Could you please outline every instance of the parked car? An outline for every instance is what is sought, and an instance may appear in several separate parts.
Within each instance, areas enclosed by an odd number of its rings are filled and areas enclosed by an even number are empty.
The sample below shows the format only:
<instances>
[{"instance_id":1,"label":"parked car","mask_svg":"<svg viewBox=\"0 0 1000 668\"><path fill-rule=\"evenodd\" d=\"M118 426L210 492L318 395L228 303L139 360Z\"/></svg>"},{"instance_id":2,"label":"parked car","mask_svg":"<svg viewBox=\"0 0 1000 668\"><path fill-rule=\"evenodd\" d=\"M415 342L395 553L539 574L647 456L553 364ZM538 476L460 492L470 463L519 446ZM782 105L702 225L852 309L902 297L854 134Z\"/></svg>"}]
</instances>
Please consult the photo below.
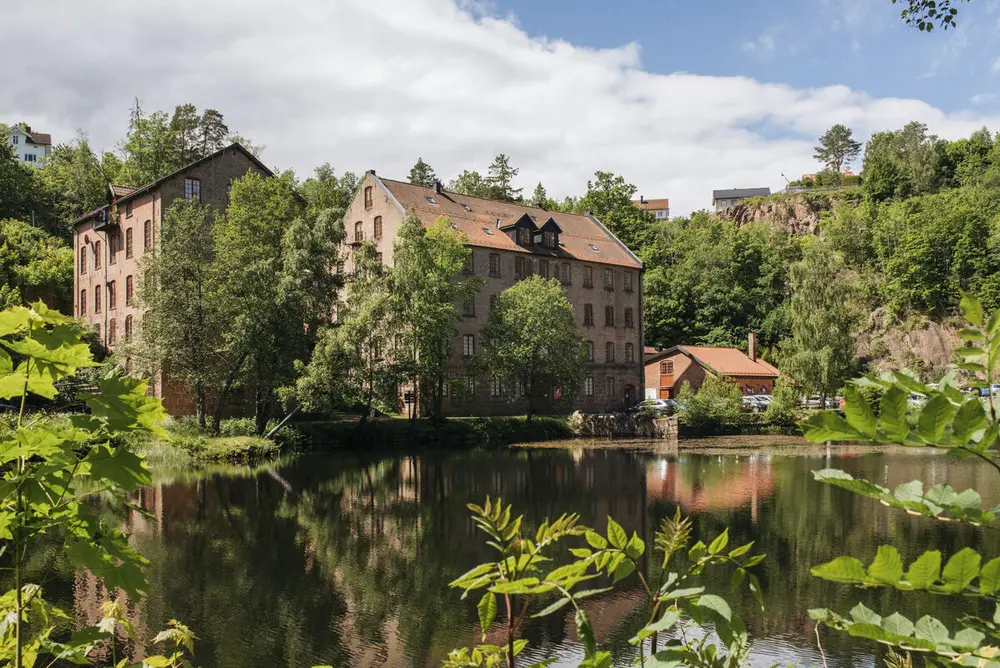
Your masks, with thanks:
<instances>
[{"instance_id":1,"label":"parked car","mask_svg":"<svg viewBox=\"0 0 1000 668\"><path fill-rule=\"evenodd\" d=\"M743 409L752 412L761 412L765 411L769 403L769 400L765 400L762 395L747 395L743 397L742 402Z\"/></svg>"},{"instance_id":2,"label":"parked car","mask_svg":"<svg viewBox=\"0 0 1000 668\"><path fill-rule=\"evenodd\" d=\"M838 409L842 407L843 402L843 398L839 396L829 397L823 398L816 395L805 397L801 402L801 406L805 408L811 408L818 409L822 408L831 409Z\"/></svg>"},{"instance_id":3,"label":"parked car","mask_svg":"<svg viewBox=\"0 0 1000 668\"><path fill-rule=\"evenodd\" d=\"M654 412L659 415L671 415L677 412L679 408L678 403L672 399L647 399L628 409L628 413Z\"/></svg>"}]
</instances>

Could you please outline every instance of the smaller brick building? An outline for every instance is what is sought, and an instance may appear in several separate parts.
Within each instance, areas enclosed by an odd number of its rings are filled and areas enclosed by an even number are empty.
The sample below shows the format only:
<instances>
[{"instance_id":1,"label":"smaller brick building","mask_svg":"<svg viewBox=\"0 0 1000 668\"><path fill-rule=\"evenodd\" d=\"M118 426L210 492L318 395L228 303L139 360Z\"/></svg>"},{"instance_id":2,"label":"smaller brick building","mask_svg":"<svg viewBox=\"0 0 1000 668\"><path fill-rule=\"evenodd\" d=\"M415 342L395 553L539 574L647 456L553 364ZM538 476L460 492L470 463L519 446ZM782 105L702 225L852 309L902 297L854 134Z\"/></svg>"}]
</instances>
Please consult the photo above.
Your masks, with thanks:
<instances>
[{"instance_id":1,"label":"smaller brick building","mask_svg":"<svg viewBox=\"0 0 1000 668\"><path fill-rule=\"evenodd\" d=\"M645 376L645 398L675 399L683 383L687 382L695 392L700 388L707 373L737 383L744 395L772 394L775 379L780 375L778 369L756 356L755 337L752 332L749 337L749 354L735 348L679 345L668 348L647 347L644 352Z\"/></svg>"}]
</instances>

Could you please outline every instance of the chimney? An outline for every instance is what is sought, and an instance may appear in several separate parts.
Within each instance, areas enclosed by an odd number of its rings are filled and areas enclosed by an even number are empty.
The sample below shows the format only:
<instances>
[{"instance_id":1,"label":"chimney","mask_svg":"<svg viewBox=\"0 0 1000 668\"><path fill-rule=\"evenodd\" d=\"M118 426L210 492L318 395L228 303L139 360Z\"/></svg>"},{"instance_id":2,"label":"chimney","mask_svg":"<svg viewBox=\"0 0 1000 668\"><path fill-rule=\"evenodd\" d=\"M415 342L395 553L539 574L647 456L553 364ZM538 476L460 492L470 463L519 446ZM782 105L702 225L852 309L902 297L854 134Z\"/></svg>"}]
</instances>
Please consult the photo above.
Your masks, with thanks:
<instances>
[{"instance_id":1,"label":"chimney","mask_svg":"<svg viewBox=\"0 0 1000 668\"><path fill-rule=\"evenodd\" d=\"M755 332L751 331L748 334L748 355L752 361L757 361L756 352L756 336Z\"/></svg>"},{"instance_id":2,"label":"chimney","mask_svg":"<svg viewBox=\"0 0 1000 668\"><path fill-rule=\"evenodd\" d=\"M434 183L434 187L436 195L437 194L441 194L442 190L442 185L440 181L436 180Z\"/></svg>"},{"instance_id":3,"label":"chimney","mask_svg":"<svg viewBox=\"0 0 1000 668\"><path fill-rule=\"evenodd\" d=\"M640 195L640 204L646 204L646 199L645 201L644 196Z\"/></svg>"},{"instance_id":4,"label":"chimney","mask_svg":"<svg viewBox=\"0 0 1000 668\"><path fill-rule=\"evenodd\" d=\"M374 169L369 169L367 173L368 173L374 176L376 175L376 170Z\"/></svg>"}]
</instances>

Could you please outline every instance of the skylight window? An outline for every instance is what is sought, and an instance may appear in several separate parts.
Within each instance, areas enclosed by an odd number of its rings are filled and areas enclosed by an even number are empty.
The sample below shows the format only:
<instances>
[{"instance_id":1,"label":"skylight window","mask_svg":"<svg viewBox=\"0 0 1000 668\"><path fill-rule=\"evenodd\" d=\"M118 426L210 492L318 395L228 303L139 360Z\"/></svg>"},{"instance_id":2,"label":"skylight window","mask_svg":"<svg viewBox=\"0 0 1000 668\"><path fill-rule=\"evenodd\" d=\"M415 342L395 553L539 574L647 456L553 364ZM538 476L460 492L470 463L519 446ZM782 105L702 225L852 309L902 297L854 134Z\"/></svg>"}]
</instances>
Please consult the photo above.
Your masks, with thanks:
<instances>
[{"instance_id":1,"label":"skylight window","mask_svg":"<svg viewBox=\"0 0 1000 668\"><path fill-rule=\"evenodd\" d=\"M589 244L590 247L592 251L597 252L599 252L599 250L595 245L591 244Z\"/></svg>"},{"instance_id":2,"label":"skylight window","mask_svg":"<svg viewBox=\"0 0 1000 668\"><path fill-rule=\"evenodd\" d=\"M488 228L484 228L486 227L482 228L486 235L490 236L494 236L494 235L493 231Z\"/></svg>"},{"instance_id":3,"label":"skylight window","mask_svg":"<svg viewBox=\"0 0 1000 668\"><path fill-rule=\"evenodd\" d=\"M565 247L565 243L561 241L559 241L558 244L561 247Z\"/></svg>"},{"instance_id":4,"label":"skylight window","mask_svg":"<svg viewBox=\"0 0 1000 668\"><path fill-rule=\"evenodd\" d=\"M462 206L466 212L471 212L472 210L472 208L467 204L463 204Z\"/></svg>"},{"instance_id":5,"label":"skylight window","mask_svg":"<svg viewBox=\"0 0 1000 668\"><path fill-rule=\"evenodd\" d=\"M425 198L429 204L437 204L436 199L433 197L429 196L425 196Z\"/></svg>"}]
</instances>

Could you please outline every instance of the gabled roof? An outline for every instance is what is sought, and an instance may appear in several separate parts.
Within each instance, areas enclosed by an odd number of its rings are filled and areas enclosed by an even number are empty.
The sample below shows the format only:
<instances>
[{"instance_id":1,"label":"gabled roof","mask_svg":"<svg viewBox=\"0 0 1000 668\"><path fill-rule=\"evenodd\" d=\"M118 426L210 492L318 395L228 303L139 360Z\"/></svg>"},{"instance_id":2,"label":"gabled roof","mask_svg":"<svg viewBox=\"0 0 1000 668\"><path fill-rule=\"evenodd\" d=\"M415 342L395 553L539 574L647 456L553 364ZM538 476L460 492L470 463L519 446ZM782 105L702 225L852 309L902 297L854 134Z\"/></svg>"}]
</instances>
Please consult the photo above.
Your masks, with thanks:
<instances>
[{"instance_id":1,"label":"gabled roof","mask_svg":"<svg viewBox=\"0 0 1000 668\"><path fill-rule=\"evenodd\" d=\"M549 217L538 229L545 231L554 231L558 233L562 233L562 230L553 218Z\"/></svg>"},{"instance_id":2,"label":"gabled roof","mask_svg":"<svg viewBox=\"0 0 1000 668\"><path fill-rule=\"evenodd\" d=\"M736 348L704 346L677 345L670 348L660 349L645 347L645 364L657 363L662 358L674 355L679 352L686 355L706 368L721 376L762 377L777 378L780 374L777 368L760 358L753 360L744 352Z\"/></svg>"},{"instance_id":3,"label":"gabled roof","mask_svg":"<svg viewBox=\"0 0 1000 668\"><path fill-rule=\"evenodd\" d=\"M432 225L440 216L447 216L455 226L467 236L469 245L530 254L545 255L601 264L610 264L639 269L643 266L641 261L598 220L593 216L551 211L528 205L475 197L404 182L385 179L368 172L365 178L370 178L386 192L398 204L401 211L415 213L424 225ZM498 224L510 224L526 216L538 227L552 220L561 228L559 249L550 249L535 245L530 249L519 246L509 237L498 230ZM437 204L428 203L427 197L433 198Z\"/></svg>"},{"instance_id":4,"label":"gabled roof","mask_svg":"<svg viewBox=\"0 0 1000 668\"><path fill-rule=\"evenodd\" d=\"M663 198L661 199L650 199L632 200L633 205L645 210L653 211L660 210L669 209L669 198Z\"/></svg>"},{"instance_id":5,"label":"gabled roof","mask_svg":"<svg viewBox=\"0 0 1000 668\"><path fill-rule=\"evenodd\" d=\"M272 176L273 172L268 168L254 155L239 143L234 143L183 167L150 183L134 189L123 186L111 186L111 191L114 196L114 203L119 204L151 190L167 181L177 177L193 168L222 156L228 151L236 151L242 153L259 169L268 176ZM73 227L91 218L100 211L108 209L111 204L98 208L82 216L73 222ZM124 193L119 196L117 192Z\"/></svg>"},{"instance_id":6,"label":"gabled roof","mask_svg":"<svg viewBox=\"0 0 1000 668\"><path fill-rule=\"evenodd\" d=\"M116 199L126 197L136 192L137 189L125 186L110 184L109 186L112 196Z\"/></svg>"},{"instance_id":7,"label":"gabled roof","mask_svg":"<svg viewBox=\"0 0 1000 668\"><path fill-rule=\"evenodd\" d=\"M14 125L10 126L11 131L17 131L26 136L29 142L39 145L51 146L51 135L46 133L33 132L30 127L26 128L18 124Z\"/></svg>"},{"instance_id":8,"label":"gabled roof","mask_svg":"<svg viewBox=\"0 0 1000 668\"><path fill-rule=\"evenodd\" d=\"M532 230L535 231L539 229L538 225L532 217L525 213L516 220L500 225L499 229L504 230L508 230L515 227L528 227Z\"/></svg>"},{"instance_id":9,"label":"gabled roof","mask_svg":"<svg viewBox=\"0 0 1000 668\"><path fill-rule=\"evenodd\" d=\"M745 198L759 196L767 196L771 194L769 186L762 188L725 189L717 190L713 190L713 201L717 199L722 199Z\"/></svg>"}]
</instances>

